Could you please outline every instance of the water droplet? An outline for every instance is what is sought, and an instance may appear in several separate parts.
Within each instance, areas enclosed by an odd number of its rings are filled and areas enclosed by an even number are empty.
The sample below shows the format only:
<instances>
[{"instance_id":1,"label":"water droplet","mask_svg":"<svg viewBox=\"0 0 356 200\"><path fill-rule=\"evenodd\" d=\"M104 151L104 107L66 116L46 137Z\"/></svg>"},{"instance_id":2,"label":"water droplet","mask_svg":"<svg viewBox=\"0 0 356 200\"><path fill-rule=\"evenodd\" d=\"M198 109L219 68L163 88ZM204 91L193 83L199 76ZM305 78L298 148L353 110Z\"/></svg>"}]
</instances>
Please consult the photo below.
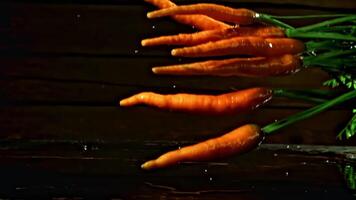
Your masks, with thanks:
<instances>
[{"instance_id":1,"label":"water droplet","mask_svg":"<svg viewBox=\"0 0 356 200\"><path fill-rule=\"evenodd\" d=\"M296 148L299 149L302 147L299 145L297 145Z\"/></svg>"},{"instance_id":2,"label":"water droplet","mask_svg":"<svg viewBox=\"0 0 356 200\"><path fill-rule=\"evenodd\" d=\"M214 179L211 177L209 177L209 181L212 181Z\"/></svg>"},{"instance_id":3,"label":"water droplet","mask_svg":"<svg viewBox=\"0 0 356 200\"><path fill-rule=\"evenodd\" d=\"M155 29L156 28L154 24L152 27L152 29Z\"/></svg>"},{"instance_id":4,"label":"water droplet","mask_svg":"<svg viewBox=\"0 0 356 200\"><path fill-rule=\"evenodd\" d=\"M204 172L207 173L209 171L206 169L204 169Z\"/></svg>"},{"instance_id":5,"label":"water droplet","mask_svg":"<svg viewBox=\"0 0 356 200\"><path fill-rule=\"evenodd\" d=\"M304 162L301 162L302 165L306 165L308 163Z\"/></svg>"},{"instance_id":6,"label":"water droplet","mask_svg":"<svg viewBox=\"0 0 356 200\"><path fill-rule=\"evenodd\" d=\"M178 149L181 149L181 146L178 146Z\"/></svg>"},{"instance_id":7,"label":"water droplet","mask_svg":"<svg viewBox=\"0 0 356 200\"><path fill-rule=\"evenodd\" d=\"M194 26L192 26L192 29L196 29L196 27Z\"/></svg>"},{"instance_id":8,"label":"water droplet","mask_svg":"<svg viewBox=\"0 0 356 200\"><path fill-rule=\"evenodd\" d=\"M307 189L303 192L307 193L309 191Z\"/></svg>"},{"instance_id":9,"label":"water droplet","mask_svg":"<svg viewBox=\"0 0 356 200\"><path fill-rule=\"evenodd\" d=\"M86 151L87 151L88 147L87 145L83 145L83 150Z\"/></svg>"},{"instance_id":10,"label":"water droplet","mask_svg":"<svg viewBox=\"0 0 356 200\"><path fill-rule=\"evenodd\" d=\"M176 88L176 85L172 85L173 88Z\"/></svg>"},{"instance_id":11,"label":"water droplet","mask_svg":"<svg viewBox=\"0 0 356 200\"><path fill-rule=\"evenodd\" d=\"M355 159L355 155L350 153L351 154L346 154L346 158L349 159Z\"/></svg>"},{"instance_id":12,"label":"water droplet","mask_svg":"<svg viewBox=\"0 0 356 200\"><path fill-rule=\"evenodd\" d=\"M271 43L268 44L270 48L273 48L273 44Z\"/></svg>"},{"instance_id":13,"label":"water droplet","mask_svg":"<svg viewBox=\"0 0 356 200\"><path fill-rule=\"evenodd\" d=\"M289 172L288 171L284 173L286 174L284 175L289 176Z\"/></svg>"},{"instance_id":14,"label":"water droplet","mask_svg":"<svg viewBox=\"0 0 356 200\"><path fill-rule=\"evenodd\" d=\"M275 119L274 122L277 122L279 120Z\"/></svg>"},{"instance_id":15,"label":"water droplet","mask_svg":"<svg viewBox=\"0 0 356 200\"><path fill-rule=\"evenodd\" d=\"M317 54L315 51L311 51L310 53L311 55L316 56Z\"/></svg>"},{"instance_id":16,"label":"water droplet","mask_svg":"<svg viewBox=\"0 0 356 200\"><path fill-rule=\"evenodd\" d=\"M288 145L285 147L288 149L291 147Z\"/></svg>"},{"instance_id":17,"label":"water droplet","mask_svg":"<svg viewBox=\"0 0 356 200\"><path fill-rule=\"evenodd\" d=\"M134 53L137 54L139 52L136 48L136 50L134 50Z\"/></svg>"},{"instance_id":18,"label":"water droplet","mask_svg":"<svg viewBox=\"0 0 356 200\"><path fill-rule=\"evenodd\" d=\"M329 163L329 160L327 160L324 162Z\"/></svg>"},{"instance_id":19,"label":"water droplet","mask_svg":"<svg viewBox=\"0 0 356 200\"><path fill-rule=\"evenodd\" d=\"M273 156L276 157L279 155L276 153L274 153Z\"/></svg>"},{"instance_id":20,"label":"water droplet","mask_svg":"<svg viewBox=\"0 0 356 200\"><path fill-rule=\"evenodd\" d=\"M79 14L77 14L76 17L79 18L82 16Z\"/></svg>"}]
</instances>

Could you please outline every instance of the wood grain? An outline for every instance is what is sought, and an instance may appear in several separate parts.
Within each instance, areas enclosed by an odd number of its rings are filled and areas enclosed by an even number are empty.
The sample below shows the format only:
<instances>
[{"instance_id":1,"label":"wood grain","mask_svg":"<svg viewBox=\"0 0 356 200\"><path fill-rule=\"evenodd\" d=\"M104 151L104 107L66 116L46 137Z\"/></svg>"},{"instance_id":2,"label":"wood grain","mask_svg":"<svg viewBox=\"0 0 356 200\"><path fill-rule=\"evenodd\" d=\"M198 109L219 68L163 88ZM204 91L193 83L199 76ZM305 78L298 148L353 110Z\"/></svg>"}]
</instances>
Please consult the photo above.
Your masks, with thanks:
<instances>
[{"instance_id":1,"label":"wood grain","mask_svg":"<svg viewBox=\"0 0 356 200\"><path fill-rule=\"evenodd\" d=\"M217 116L213 117L209 116L193 115L158 110L154 108L145 107L141 106L133 108L125 108L105 106L63 106L59 105L55 106L50 106L41 105L37 106L9 106L0 108L0 129L2 130L1 139L13 138L18 139L69 139L86 141L105 140L111 141L130 140L175 140L179 141L186 140L200 140L217 136L246 123L256 123L261 125L265 125L276 119L280 119L294 113L300 111L300 109L292 109L264 108L248 113L231 116ZM335 134L349 118L351 113L347 110L333 110L296 124L278 132L279 134L269 137L265 142L319 144L331 144L339 142L335 138ZM315 124L324 124L322 126Z\"/></svg>"},{"instance_id":2,"label":"wood grain","mask_svg":"<svg viewBox=\"0 0 356 200\"><path fill-rule=\"evenodd\" d=\"M138 5L124 5L120 4L112 5L50 4L10 3L4 3L0 5L1 20L0 27L0 35L1 40L0 51L8 53L34 53L102 55L120 55L131 56L136 54L145 55L169 55L167 49L157 48L144 48L140 47L140 41L144 38L169 34L174 34L178 32L190 32L194 31L190 27L186 27L166 18L155 20L150 20L146 19L146 12L153 9L153 7L143 2ZM305 7L300 8L292 6L284 8L271 6L255 7L259 4L250 4L256 11L265 13L285 15L302 14L314 14L329 13L332 11ZM295 25L301 25L307 23L315 22L315 19L310 21L301 23L294 21L290 22ZM345 7L342 8L356 8L356 6Z\"/></svg>"},{"instance_id":3,"label":"wood grain","mask_svg":"<svg viewBox=\"0 0 356 200\"><path fill-rule=\"evenodd\" d=\"M280 88L297 88L301 89L305 88L324 89L321 84L329 78L328 74L316 68L304 69L298 73L290 76L271 77L265 78L227 77L196 77L162 76L154 75L151 71L152 66L172 64L185 61L181 61L167 57L160 58L152 57L142 57L138 56L134 57L99 58L97 57L52 57L20 56L18 57L10 56L8 57L0 57L0 62L2 66L0 69L0 77L9 79L14 78L18 79L43 80L50 82L61 81L74 84L82 82L92 83L93 86L98 85L108 85L137 86L149 88L154 87L169 88L174 89L173 86L183 89L220 90L224 91L234 88L238 89L242 88L260 86ZM47 84L43 83L44 87Z\"/></svg>"}]
</instances>

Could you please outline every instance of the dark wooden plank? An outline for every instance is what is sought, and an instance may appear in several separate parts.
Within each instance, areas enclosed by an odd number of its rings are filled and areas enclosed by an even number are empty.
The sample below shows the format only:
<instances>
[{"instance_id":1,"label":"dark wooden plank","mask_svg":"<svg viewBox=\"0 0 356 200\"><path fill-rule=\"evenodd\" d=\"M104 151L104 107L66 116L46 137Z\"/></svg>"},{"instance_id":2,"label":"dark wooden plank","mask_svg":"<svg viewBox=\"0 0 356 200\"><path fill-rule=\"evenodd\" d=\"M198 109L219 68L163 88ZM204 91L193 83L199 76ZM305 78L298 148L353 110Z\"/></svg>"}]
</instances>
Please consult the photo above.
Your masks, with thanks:
<instances>
[{"instance_id":1,"label":"dark wooden plank","mask_svg":"<svg viewBox=\"0 0 356 200\"><path fill-rule=\"evenodd\" d=\"M260 7L263 5L269 5L282 6L284 7L292 5L294 6L315 7L320 9L324 8L325 9L332 9L337 8L342 9L351 8L351 9L356 7L355 2L351 0L343 0L342 5L336 0L328 0L330 1L322 0L316 0L312 1L302 0L287 0L283 2L283 3L277 0L269 0L265 1L253 0L248 1L244 0L206 0L203 2L227 4L236 3L242 6L251 5L255 5ZM49 2L44 0L31 0L32 4L44 3L51 4L66 4L103 5L133 5L142 4L142 0L100 0L102 1L94 0L71 0L53 1ZM201 2L197 0L174 0L174 2L179 5L182 4L188 4ZM28 1L20 0L2 0L2 2L12 3L16 2L17 3L28 3Z\"/></svg>"},{"instance_id":2,"label":"dark wooden plank","mask_svg":"<svg viewBox=\"0 0 356 200\"><path fill-rule=\"evenodd\" d=\"M152 33L157 32L152 28L157 22L146 20L145 13L148 10L142 5L133 6L127 5L107 6L103 5L99 6L77 5L15 4L5 4L0 6L0 10L2 14L1 18L3 22L1 28L2 42L1 49L5 50L25 52L73 53L116 54L134 55L135 50L143 51L140 47L141 33ZM158 21L165 21L161 26L176 30L167 20L160 20Z\"/></svg>"},{"instance_id":3,"label":"dark wooden plank","mask_svg":"<svg viewBox=\"0 0 356 200\"><path fill-rule=\"evenodd\" d=\"M219 90L229 90L232 88L243 88L261 86L279 88L312 88L319 89L323 88L322 83L330 77L324 72L317 69L304 69L294 75L281 77L255 78L231 77L194 77L162 76L154 75L151 71L151 67L159 65L166 65L181 62L189 62L187 61L172 60L168 58L143 57L137 58L122 57L116 58L70 57L33 57L12 56L8 57L0 57L1 66L0 71L0 77L10 78L12 77L20 79L45 80L49 81L42 83L43 87L50 87L46 84L51 84L50 81L61 81L69 83L77 81L91 83L96 87L95 84L104 86L112 84L125 86L129 85L146 87L147 90L153 87L184 89ZM31 88L31 82L24 82L13 83L19 86ZM6 84L1 86L3 91L7 87Z\"/></svg>"},{"instance_id":4,"label":"dark wooden plank","mask_svg":"<svg viewBox=\"0 0 356 200\"><path fill-rule=\"evenodd\" d=\"M262 7L266 5L273 6L271 5L278 6L282 6L284 7L292 5L298 7L310 7L322 9L322 8L327 9L325 8L332 9L339 9L356 8L356 3L352 0L343 0L341 5L338 0L328 0L330 1L322 0L316 0L312 1L304 0L270 0L266 1L256 0L207 0L203 1L209 3L230 4L237 4L241 7ZM14 3L12 2L22 3L26 3L30 2L34 4L36 3L57 4L75 4L106 5L141 5L143 0L99 0L101 1L95 0L63 0L59 1L55 0L50 2L43 0L33 0L29 1L21 0L2 0L2 2L7 2ZM197 3L201 1L193 0L173 0L177 5L185 4Z\"/></svg>"},{"instance_id":5,"label":"dark wooden plank","mask_svg":"<svg viewBox=\"0 0 356 200\"><path fill-rule=\"evenodd\" d=\"M160 93L180 93L215 94L220 94L233 91L231 90L215 90L209 89L205 90L199 89L190 89L166 87L130 86L114 85L102 83L87 83L64 81L55 81L16 79L14 80L0 80L0 102L4 105L15 105L13 104L29 105L33 104L40 105L79 105L96 106L100 105L105 106L117 106L119 101L124 98L143 91L154 91ZM306 108L314 105L313 102L302 101L302 100L275 97L265 106L284 108L295 107Z\"/></svg>"},{"instance_id":6,"label":"dark wooden plank","mask_svg":"<svg viewBox=\"0 0 356 200\"><path fill-rule=\"evenodd\" d=\"M275 109L263 108L249 113L230 116L204 116L162 111L153 108L143 107L127 108L113 107L61 106L21 106L1 107L0 112L0 127L2 139L10 138L27 139L68 139L88 141L94 141L98 140L109 141L134 140L136 141L149 140L169 140L173 141L192 140L200 140L223 134L230 130L246 123L256 123L261 125L265 125L289 115L300 111L300 109ZM335 139L335 135L343 126L349 118L351 114L348 110L333 110L304 121L300 122L280 131L275 135L267 138L266 142L289 143L322 144L338 144L349 143L353 140L340 142Z\"/></svg>"},{"instance_id":7,"label":"dark wooden plank","mask_svg":"<svg viewBox=\"0 0 356 200\"><path fill-rule=\"evenodd\" d=\"M0 183L0 196L5 197L45 197L105 197L131 199L158 199L163 196L168 198L181 199L234 199L238 198L249 199L266 199L266 197L295 199L325 196L329 199L341 198L350 199L355 189L350 184L348 189L346 185L353 182L349 179L351 170L355 170L353 164L343 162L346 154L340 154L337 147L310 147L302 145L298 149L307 149L303 153L286 148L285 145L263 145L255 151L229 159L224 159L216 162L190 163L183 163L178 166L163 170L148 172L139 169L139 165L145 160L160 152L162 148L176 148L171 144L162 143L155 145L135 143L121 143L121 145L101 144L94 149L81 143L61 144L50 142L45 143L27 142L28 147L24 146L17 149L0 148L0 176L8 181ZM350 148L348 152L352 152L356 149Z\"/></svg>"},{"instance_id":8,"label":"dark wooden plank","mask_svg":"<svg viewBox=\"0 0 356 200\"><path fill-rule=\"evenodd\" d=\"M185 27L176 23L169 19L149 20L144 16L146 12L153 9L153 7L143 2L139 5L92 5L40 4L18 3L3 3L0 7L0 36L1 40L0 51L8 53L44 53L79 54L89 54L102 55L106 54L115 55L135 55L136 49L139 55L168 55L169 50L162 51L162 48L140 48L140 40L143 38L168 34L193 31L189 27ZM280 7L274 5L258 7L258 4L250 4L256 11L274 14L315 14L329 12L311 8L298 8L294 6ZM345 6L342 8L356 8L356 6ZM345 12L344 9L339 12ZM237 1L235 5L239 5Z\"/></svg>"}]
</instances>

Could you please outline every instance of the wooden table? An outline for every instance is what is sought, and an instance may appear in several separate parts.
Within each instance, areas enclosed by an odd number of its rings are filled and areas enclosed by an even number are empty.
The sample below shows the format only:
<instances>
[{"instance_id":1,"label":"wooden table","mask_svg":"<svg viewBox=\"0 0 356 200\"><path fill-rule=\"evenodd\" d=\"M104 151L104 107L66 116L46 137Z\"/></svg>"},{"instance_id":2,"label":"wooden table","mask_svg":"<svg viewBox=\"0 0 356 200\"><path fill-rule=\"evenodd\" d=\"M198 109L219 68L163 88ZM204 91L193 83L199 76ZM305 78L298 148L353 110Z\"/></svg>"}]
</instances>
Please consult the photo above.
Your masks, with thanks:
<instances>
[{"instance_id":1,"label":"wooden table","mask_svg":"<svg viewBox=\"0 0 356 200\"><path fill-rule=\"evenodd\" d=\"M15 0L0 2L0 133L0 177L5 177L0 190L0 198L13 196L82 197L93 196L127 198L163 198L183 188L183 193L176 193L173 197L185 199L184 191L193 198L212 199L220 197L235 198L239 195L246 198L258 199L266 193L274 197L273 188L287 197L287 191L297 194L306 184L315 189L311 196L320 197L322 178L317 175L313 178L273 178L286 168L286 162L294 163L292 169L299 169L299 164L305 159L314 164L295 174L302 175L311 175L327 160L337 160L329 168L320 171L319 176L332 172L336 173L327 178L331 183L327 198L342 195L349 197L342 187L343 182L337 166L342 168L348 165L338 163L341 157L322 154L322 158L306 156L302 153L285 151L285 144L316 145L355 145L355 138L347 141L339 141L334 138L352 114L347 106L338 107L310 119L295 124L266 139L263 144L280 144L271 149L268 145L248 155L219 163L201 164L195 163L161 172L144 173L138 169L140 163L169 149L213 137L246 123L251 122L263 125L305 109L313 105L301 101L276 98L261 109L235 116L199 116L165 111L143 106L132 108L119 108L118 100L135 93L148 90L165 93L188 92L214 94L256 86L299 89L326 89L321 84L329 78L327 74L315 68L306 69L294 75L283 77L259 78L223 77L177 77L152 75L151 66L188 62L192 59L171 58L168 47L143 48L139 45L142 38L195 31L166 18L149 21L144 15L154 7L138 0L70 1L49 2L38 0L29 2ZM267 3L257 3L258 1L238 1L226 0L216 2L237 7L248 7L260 12L275 14L306 14L344 12L355 13L356 2L352 0L339 2L335 0L323 1L272 0ZM195 173L210 167L217 178L214 187L209 184L210 176ZM276 151L283 151L280 163L272 163ZM194 191L205 191L206 187L211 191L220 190L217 194L213 192L202 192L203 196L196 195ZM257 195L253 197L250 186L257 183ZM185 188L183 177L191 182L192 190ZM269 166L273 169L270 175L266 175L264 166ZM246 164L239 172L239 165L245 160L253 164ZM291 189L290 180L296 181L295 190ZM296 25L302 25L311 22L290 22ZM193 1L177 1L178 4L189 3ZM254 174L245 178L243 173ZM288 182L286 188L279 187ZM265 182L258 177L265 176ZM171 183L175 186L162 186ZM173 179L180 179L174 184ZM295 161L293 155L298 155Z\"/></svg>"}]
</instances>

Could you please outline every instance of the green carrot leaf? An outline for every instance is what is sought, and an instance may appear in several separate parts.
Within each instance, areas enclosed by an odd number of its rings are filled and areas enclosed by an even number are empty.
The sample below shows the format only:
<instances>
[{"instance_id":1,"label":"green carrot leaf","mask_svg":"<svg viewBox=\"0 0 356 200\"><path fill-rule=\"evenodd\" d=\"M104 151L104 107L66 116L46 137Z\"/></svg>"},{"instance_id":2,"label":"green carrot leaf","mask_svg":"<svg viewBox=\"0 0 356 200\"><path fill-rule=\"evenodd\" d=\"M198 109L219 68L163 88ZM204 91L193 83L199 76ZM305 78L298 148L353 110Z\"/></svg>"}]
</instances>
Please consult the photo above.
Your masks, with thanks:
<instances>
[{"instance_id":1,"label":"green carrot leaf","mask_svg":"<svg viewBox=\"0 0 356 200\"><path fill-rule=\"evenodd\" d=\"M327 86L333 88L338 87L340 85L338 81L335 79L331 79L326 81L322 84L325 86Z\"/></svg>"},{"instance_id":2,"label":"green carrot leaf","mask_svg":"<svg viewBox=\"0 0 356 200\"><path fill-rule=\"evenodd\" d=\"M346 125L344 129L342 131L341 130L337 136L338 139L341 140L344 138L348 139L355 135L356 133L356 114L355 114ZM354 114L356 111L356 109L353 109Z\"/></svg>"}]
</instances>

